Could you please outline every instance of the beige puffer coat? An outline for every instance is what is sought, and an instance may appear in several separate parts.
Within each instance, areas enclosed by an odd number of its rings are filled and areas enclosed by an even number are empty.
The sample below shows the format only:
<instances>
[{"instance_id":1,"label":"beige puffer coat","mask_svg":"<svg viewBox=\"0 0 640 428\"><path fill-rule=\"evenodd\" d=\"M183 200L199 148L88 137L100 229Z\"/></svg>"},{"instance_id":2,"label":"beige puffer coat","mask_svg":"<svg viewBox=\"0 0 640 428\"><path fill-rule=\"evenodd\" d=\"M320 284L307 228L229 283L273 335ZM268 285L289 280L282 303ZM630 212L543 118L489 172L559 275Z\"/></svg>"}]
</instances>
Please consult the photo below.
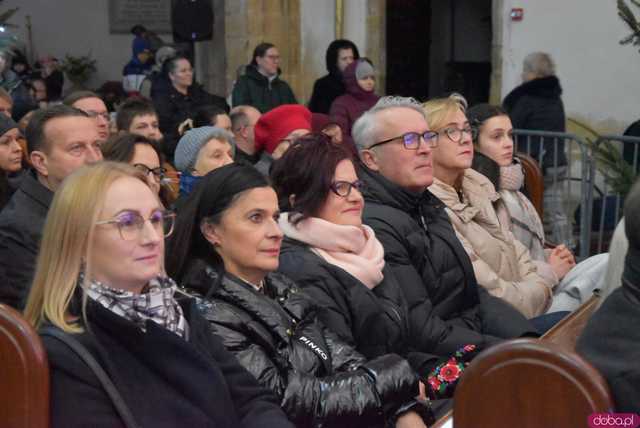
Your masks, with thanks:
<instances>
[{"instance_id":1,"label":"beige puffer coat","mask_svg":"<svg viewBox=\"0 0 640 428\"><path fill-rule=\"evenodd\" d=\"M510 220L508 212L491 182L483 175L471 169L466 169L463 179L461 197L454 188L434 178L434 184L428 189L446 205L446 210L457 234L472 261L477 282L484 287L493 295L510 303L529 318L544 314L551 302L551 284L539 274L528 250L515 238L510 230Z\"/></svg>"}]
</instances>

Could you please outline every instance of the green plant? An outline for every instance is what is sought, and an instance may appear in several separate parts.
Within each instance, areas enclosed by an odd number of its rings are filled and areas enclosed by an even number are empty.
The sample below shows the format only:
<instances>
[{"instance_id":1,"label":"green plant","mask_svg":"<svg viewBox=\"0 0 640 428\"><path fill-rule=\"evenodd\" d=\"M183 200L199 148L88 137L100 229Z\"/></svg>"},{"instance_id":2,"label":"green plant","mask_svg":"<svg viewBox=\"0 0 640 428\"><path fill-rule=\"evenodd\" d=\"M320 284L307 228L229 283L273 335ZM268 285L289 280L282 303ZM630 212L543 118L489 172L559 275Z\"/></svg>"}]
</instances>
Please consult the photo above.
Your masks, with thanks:
<instances>
[{"instance_id":1,"label":"green plant","mask_svg":"<svg viewBox=\"0 0 640 428\"><path fill-rule=\"evenodd\" d=\"M608 186L616 193L618 193L623 197L629 192L637 177L633 167L625 160L619 147L611 141L605 140L596 145L594 141L587 139L586 141L590 147L593 161L595 162L596 168L603 176Z\"/></svg>"},{"instance_id":2,"label":"green plant","mask_svg":"<svg viewBox=\"0 0 640 428\"><path fill-rule=\"evenodd\" d=\"M640 45L640 23L636 18L634 14L624 0L617 0L618 15L627 25L632 32L631 34L620 41L620 44L624 45L632 43L635 47L636 46ZM636 0L630 0L632 4L639 8L640 8L640 1Z\"/></svg>"},{"instance_id":3,"label":"green plant","mask_svg":"<svg viewBox=\"0 0 640 428\"><path fill-rule=\"evenodd\" d=\"M70 80L77 83L85 83L96 70L96 60L91 58L90 55L75 57L67 54L64 59L61 66L62 71L66 73Z\"/></svg>"}]
</instances>

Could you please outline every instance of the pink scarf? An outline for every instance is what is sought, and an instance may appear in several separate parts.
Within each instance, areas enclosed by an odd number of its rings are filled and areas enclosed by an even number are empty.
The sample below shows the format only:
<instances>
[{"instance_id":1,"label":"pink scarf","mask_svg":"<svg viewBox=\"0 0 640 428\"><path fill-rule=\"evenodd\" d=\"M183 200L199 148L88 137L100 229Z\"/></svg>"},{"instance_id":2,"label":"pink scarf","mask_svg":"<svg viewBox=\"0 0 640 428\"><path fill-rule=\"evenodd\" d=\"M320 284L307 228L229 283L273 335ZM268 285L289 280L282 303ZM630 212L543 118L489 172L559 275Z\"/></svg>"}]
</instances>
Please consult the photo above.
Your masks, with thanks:
<instances>
[{"instance_id":1,"label":"pink scarf","mask_svg":"<svg viewBox=\"0 0 640 428\"><path fill-rule=\"evenodd\" d=\"M308 244L312 250L326 261L343 269L366 285L369 289L373 289L383 280L384 252L382 245L377 239L373 230L365 224L361 227L335 224L319 218L307 218L299 222L294 226L289 220L289 213L283 213L280 217L279 224L284 234L288 237Z\"/></svg>"}]
</instances>

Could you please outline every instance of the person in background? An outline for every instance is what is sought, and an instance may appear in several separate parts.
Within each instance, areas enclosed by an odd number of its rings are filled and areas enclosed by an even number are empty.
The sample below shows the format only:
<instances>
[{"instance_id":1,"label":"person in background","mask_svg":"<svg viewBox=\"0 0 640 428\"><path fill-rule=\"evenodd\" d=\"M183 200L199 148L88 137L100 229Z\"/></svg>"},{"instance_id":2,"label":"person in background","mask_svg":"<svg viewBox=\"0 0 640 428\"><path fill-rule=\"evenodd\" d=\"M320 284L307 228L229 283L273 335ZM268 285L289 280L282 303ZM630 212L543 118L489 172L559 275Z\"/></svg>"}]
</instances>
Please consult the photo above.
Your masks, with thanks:
<instances>
[{"instance_id":1,"label":"person in background","mask_svg":"<svg viewBox=\"0 0 640 428\"><path fill-rule=\"evenodd\" d=\"M343 140L342 131L340 127L337 123L331 121L330 117L328 115L320 113L312 113L312 117L311 121L312 125L312 132L316 134L323 134L329 137L334 144L342 144Z\"/></svg>"},{"instance_id":2,"label":"person in background","mask_svg":"<svg viewBox=\"0 0 640 428\"><path fill-rule=\"evenodd\" d=\"M565 133L565 112L561 97L562 89L556 75L554 62L549 54L542 52L535 52L526 56L523 63L522 84L511 91L504 99L503 106L508 113L515 129L521 129ZM547 236L551 242L564 245L571 249L576 248L570 221L564 209L564 190L568 172L568 163L563 139L532 137L518 139L517 150L529 154L539 162L543 171L544 183L543 221ZM527 152L530 145L531 151Z\"/></svg>"},{"instance_id":3,"label":"person in background","mask_svg":"<svg viewBox=\"0 0 640 428\"><path fill-rule=\"evenodd\" d=\"M45 80L41 78L30 79L29 84L30 94L34 102L37 106L37 108L46 108L49 104L49 100L47 92L47 88Z\"/></svg>"},{"instance_id":4,"label":"person in background","mask_svg":"<svg viewBox=\"0 0 640 428\"><path fill-rule=\"evenodd\" d=\"M213 331L262 385L272 390L281 401L281 406L298 427L341 427L426 426L418 413L428 410L414 400L419 390L417 378L407 362L397 355L389 354L368 360L326 328L317 320L315 303L292 281L276 272L282 233L278 227L278 205L276 193L268 184L268 179L251 166L227 165L210 173L190 196L178 215L175 232L167 247L167 270L188 293L201 299L200 305Z\"/></svg>"},{"instance_id":5,"label":"person in background","mask_svg":"<svg viewBox=\"0 0 640 428\"><path fill-rule=\"evenodd\" d=\"M192 119L194 128L205 126L214 126L230 132L232 131L232 124L228 112L225 111L215 106L207 105L197 109Z\"/></svg>"},{"instance_id":6,"label":"person in background","mask_svg":"<svg viewBox=\"0 0 640 428\"><path fill-rule=\"evenodd\" d=\"M162 133L160 132L158 116L152 103L146 100L138 98L130 98L119 106L116 116L116 123L117 131L140 135L154 142L154 148L159 148L163 155L158 157L161 161L161 165L164 170L164 175L162 182L163 201L170 205L179 197L179 174L173 165L165 160L163 147L164 143Z\"/></svg>"},{"instance_id":7,"label":"person in background","mask_svg":"<svg viewBox=\"0 0 640 428\"><path fill-rule=\"evenodd\" d=\"M178 298L175 282L164 273L164 240L173 230L174 214L165 210L155 193L149 189L143 173L125 164L105 162L79 170L66 180L54 198L45 226L34 282L25 312L26 319L40 332L50 366L51 387L50 398L52 428L89 426L128 427L98 377L70 346L46 331L51 330L76 341L105 372L125 407L129 410L134 426L253 427L269 426L293 428L273 397L246 372L212 333L192 299Z\"/></svg>"},{"instance_id":8,"label":"person in background","mask_svg":"<svg viewBox=\"0 0 640 428\"><path fill-rule=\"evenodd\" d=\"M331 106L330 113L331 120L338 124L343 133L343 138L346 144L353 146L353 141L351 137L351 129L355 121L367 110L374 106L379 98L375 93L375 72L370 62L366 59L360 59L347 66L343 73L343 78L345 85L346 93L335 99Z\"/></svg>"},{"instance_id":9,"label":"person in background","mask_svg":"<svg viewBox=\"0 0 640 428\"><path fill-rule=\"evenodd\" d=\"M512 137L513 128L508 115L501 107L484 104L479 104L467 110L466 114L470 124L475 129L473 169L489 178L497 191L509 214L511 222L511 230L516 238L528 249L539 274L545 278L554 288L554 296L549 312L566 310L573 311L590 298L595 288L601 288L606 284L604 277L609 256L605 253L590 257L576 265L575 257L567 247L561 244L552 248L547 248L542 222L534 206L520 190L524 184L524 173L521 165L514 155L514 145Z\"/></svg>"},{"instance_id":10,"label":"person in background","mask_svg":"<svg viewBox=\"0 0 640 428\"><path fill-rule=\"evenodd\" d=\"M331 42L326 51L326 67L328 74L315 81L310 101L308 107L314 113L318 113L329 114L330 107L334 100L345 93L345 86L343 80L343 73L346 67L354 61L360 58L359 52L357 46L349 40L343 39L339 39Z\"/></svg>"},{"instance_id":11,"label":"person in background","mask_svg":"<svg viewBox=\"0 0 640 428\"><path fill-rule=\"evenodd\" d=\"M157 142L139 135L128 133L123 133L109 139L101 148L104 160L127 163L135 167L144 173L148 185L155 193L159 195L161 201L165 207L170 207L175 200L170 197L165 181L166 170L163 166L164 157Z\"/></svg>"},{"instance_id":12,"label":"person in background","mask_svg":"<svg viewBox=\"0 0 640 428\"><path fill-rule=\"evenodd\" d=\"M33 169L24 173L19 187L0 214L0 302L21 310L31 285L45 218L55 192L66 177L84 165L98 162L102 160L100 148L102 142L95 124L95 120L82 111L65 105L57 105L35 112L26 130L26 137L28 141L29 156Z\"/></svg>"},{"instance_id":13,"label":"person in background","mask_svg":"<svg viewBox=\"0 0 640 428\"><path fill-rule=\"evenodd\" d=\"M277 48L272 43L260 43L254 50L251 63L247 67L244 75L239 77L233 89L232 98L232 106L250 105L256 108L263 114L278 106L286 104L298 104L295 96L288 83L280 78L280 54Z\"/></svg>"},{"instance_id":14,"label":"person in background","mask_svg":"<svg viewBox=\"0 0 640 428\"><path fill-rule=\"evenodd\" d=\"M132 96L139 95L142 83L148 74L150 74L152 65L152 54L148 40L142 35L136 35L132 43L132 58L124 67L122 72L123 78L123 88L128 96Z\"/></svg>"},{"instance_id":15,"label":"person in background","mask_svg":"<svg viewBox=\"0 0 640 428\"><path fill-rule=\"evenodd\" d=\"M208 93L198 84L194 80L192 67L190 62L185 56L177 56L167 60L164 64L166 73L171 83L168 91L157 93L153 100L160 122L160 129L165 139L165 153L171 161L179 138L178 128L180 124L193 116L198 108L207 105L216 105L228 113L229 107L224 98Z\"/></svg>"},{"instance_id":16,"label":"person in background","mask_svg":"<svg viewBox=\"0 0 640 428\"><path fill-rule=\"evenodd\" d=\"M23 152L19 140L20 132L16 123L10 118L0 114L0 210L1 212L15 191L19 184L19 174L22 169Z\"/></svg>"},{"instance_id":17,"label":"person in background","mask_svg":"<svg viewBox=\"0 0 640 428\"><path fill-rule=\"evenodd\" d=\"M230 119L232 123L232 131L234 135L234 140L237 146L235 161L247 165L253 165L259 161L259 153L256 152L255 141L255 126L261 115L261 113L254 107L246 105L233 107L230 114Z\"/></svg>"},{"instance_id":18,"label":"person in background","mask_svg":"<svg viewBox=\"0 0 640 428\"><path fill-rule=\"evenodd\" d=\"M95 120L100 138L105 141L110 137L110 115L104 102L96 93L89 91L77 91L71 93L63 100L63 104L81 110Z\"/></svg>"},{"instance_id":19,"label":"person in background","mask_svg":"<svg viewBox=\"0 0 640 428\"><path fill-rule=\"evenodd\" d=\"M58 60L54 57L50 56L45 56L39 60L40 72L41 77L44 79L47 87L48 98L50 102L56 102L62 99L62 92L64 84L64 74L59 68Z\"/></svg>"},{"instance_id":20,"label":"person in background","mask_svg":"<svg viewBox=\"0 0 640 428\"><path fill-rule=\"evenodd\" d=\"M228 164L233 163L235 147L232 134L224 129L210 126L189 129L181 138L175 151L175 166L181 172L180 181L180 196L184 197L192 192L194 187L208 172Z\"/></svg>"},{"instance_id":21,"label":"person in background","mask_svg":"<svg viewBox=\"0 0 640 428\"><path fill-rule=\"evenodd\" d=\"M421 105L411 98L397 97L382 97L373 108L363 114L354 124L353 135L363 165L357 175L365 184L363 222L372 228L384 249L385 264L394 273L407 301L408 309L409 336L416 343L431 343L431 353L446 357L469 343L484 349L504 339L538 334L536 328L512 306L488 294L484 288L478 286L469 257L456 235L442 204L427 188L433 183L432 149L437 143L438 134L429 128Z\"/></svg>"},{"instance_id":22,"label":"person in background","mask_svg":"<svg viewBox=\"0 0 640 428\"><path fill-rule=\"evenodd\" d=\"M260 117L255 127L255 138L256 150L262 153L260 160L254 166L266 176L268 176L273 161L280 158L297 138L307 134L311 131L311 113L305 106L294 104L279 106Z\"/></svg>"},{"instance_id":23,"label":"person in background","mask_svg":"<svg viewBox=\"0 0 640 428\"><path fill-rule=\"evenodd\" d=\"M171 84L168 78L164 72L164 63L169 59L176 56L177 52L175 48L171 46L162 46L154 53L155 62L152 66L150 72L142 83L140 89L140 95L147 99L154 99L159 93L168 92Z\"/></svg>"},{"instance_id":24,"label":"person in background","mask_svg":"<svg viewBox=\"0 0 640 428\"><path fill-rule=\"evenodd\" d=\"M600 307L591 317L577 342L576 351L594 366L604 377L611 391L615 405L615 411L621 412L640 413L640 367L637 363L637 358L640 354L640 331L637 327L640 322L640 185L637 180L625 199L624 210L624 227L628 241L628 248L624 262L622 277L617 278L612 291Z\"/></svg>"}]
</instances>

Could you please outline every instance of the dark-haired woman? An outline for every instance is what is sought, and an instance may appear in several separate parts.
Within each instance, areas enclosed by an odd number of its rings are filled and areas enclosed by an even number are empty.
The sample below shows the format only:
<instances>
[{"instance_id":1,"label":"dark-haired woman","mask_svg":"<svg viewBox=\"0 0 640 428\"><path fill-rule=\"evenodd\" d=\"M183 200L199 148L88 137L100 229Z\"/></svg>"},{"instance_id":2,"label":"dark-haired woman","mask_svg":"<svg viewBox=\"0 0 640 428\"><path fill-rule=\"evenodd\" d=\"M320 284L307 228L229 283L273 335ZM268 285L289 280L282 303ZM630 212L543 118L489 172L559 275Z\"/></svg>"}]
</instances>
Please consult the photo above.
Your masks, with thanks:
<instances>
[{"instance_id":1,"label":"dark-haired woman","mask_svg":"<svg viewBox=\"0 0 640 428\"><path fill-rule=\"evenodd\" d=\"M167 92L160 92L154 97L153 102L158 114L160 129L165 138L164 151L171 160L179 138L178 129L180 124L194 115L198 107L206 105L214 105L222 108L225 112L229 112L229 107L224 98L208 93L198 84L194 80L193 69L189 60L182 56L177 56L167 60L164 64L164 70L171 84Z\"/></svg>"},{"instance_id":2,"label":"dark-haired woman","mask_svg":"<svg viewBox=\"0 0 640 428\"><path fill-rule=\"evenodd\" d=\"M232 164L217 169L206 175L187 200L178 217L175 234L168 247L168 271L174 274L188 293L202 297L201 306L214 331L247 369L265 386L273 390L281 400L281 405L297 426L344 426L361 427L382 426L395 420L398 426L424 426L423 420L416 412L425 408L413 400L418 393L418 381L408 363L398 355L390 354L369 361L317 321L316 306L290 279L272 272L277 270L282 234L278 226L279 209L276 193L269 185L267 179L252 167Z\"/></svg>"},{"instance_id":3,"label":"dark-haired woman","mask_svg":"<svg viewBox=\"0 0 640 428\"><path fill-rule=\"evenodd\" d=\"M0 115L0 212L6 204L17 187L17 183L14 183L12 179L22 168L23 151L19 142L20 132L16 123L10 118L4 115Z\"/></svg>"},{"instance_id":4,"label":"dark-haired woman","mask_svg":"<svg viewBox=\"0 0 640 428\"><path fill-rule=\"evenodd\" d=\"M475 149L472 168L488 177L494 175L493 183L511 218L511 232L529 251L539 274L546 278L554 287L554 297L549 312L574 310L591 297L593 290L604 285L604 278L607 262L609 257L607 253L593 256L576 265L574 256L566 246L561 244L551 248L546 248L544 231L541 219L533 205L520 190L524 183L524 175L521 164L514 155L513 125L505 110L500 107L487 104L478 104L467 111L468 121L478 130L474 145Z\"/></svg>"},{"instance_id":5,"label":"dark-haired woman","mask_svg":"<svg viewBox=\"0 0 640 428\"><path fill-rule=\"evenodd\" d=\"M444 380L434 376L439 362L451 360L448 352L435 357L438 344L430 341L422 343L409 336L408 307L401 289L391 270L386 267L383 248L372 229L362 223L363 198L361 192L363 184L358 179L350 153L342 146L335 145L325 136L315 134L300 138L274 167L272 179L280 198L281 208L286 211L280 217L279 224L285 235L279 270L297 282L318 304L320 319L343 340L355 347L367 357L372 358L389 353L397 353L406 357L425 383L429 384L428 395L433 398L439 398L453 392L457 376ZM473 355L470 351L486 345L483 340L466 347L461 360L469 361ZM459 357L453 357L457 365Z\"/></svg>"},{"instance_id":6,"label":"dark-haired woman","mask_svg":"<svg viewBox=\"0 0 640 428\"><path fill-rule=\"evenodd\" d=\"M245 105L250 105L257 108L262 114L280 105L287 104L298 104L295 96L288 83L280 78L280 55L278 49L272 43L260 43L254 50L251 63L246 68L245 74L239 77L233 89L232 96L232 106Z\"/></svg>"},{"instance_id":7,"label":"dark-haired woman","mask_svg":"<svg viewBox=\"0 0 640 428\"><path fill-rule=\"evenodd\" d=\"M164 157L159 147L157 142L135 134L125 133L111 138L101 148L103 159L120 162L127 163L139 169L145 174L149 187L158 195L165 206L169 207L174 201L170 190L165 182L166 169L162 166L164 162Z\"/></svg>"}]
</instances>

